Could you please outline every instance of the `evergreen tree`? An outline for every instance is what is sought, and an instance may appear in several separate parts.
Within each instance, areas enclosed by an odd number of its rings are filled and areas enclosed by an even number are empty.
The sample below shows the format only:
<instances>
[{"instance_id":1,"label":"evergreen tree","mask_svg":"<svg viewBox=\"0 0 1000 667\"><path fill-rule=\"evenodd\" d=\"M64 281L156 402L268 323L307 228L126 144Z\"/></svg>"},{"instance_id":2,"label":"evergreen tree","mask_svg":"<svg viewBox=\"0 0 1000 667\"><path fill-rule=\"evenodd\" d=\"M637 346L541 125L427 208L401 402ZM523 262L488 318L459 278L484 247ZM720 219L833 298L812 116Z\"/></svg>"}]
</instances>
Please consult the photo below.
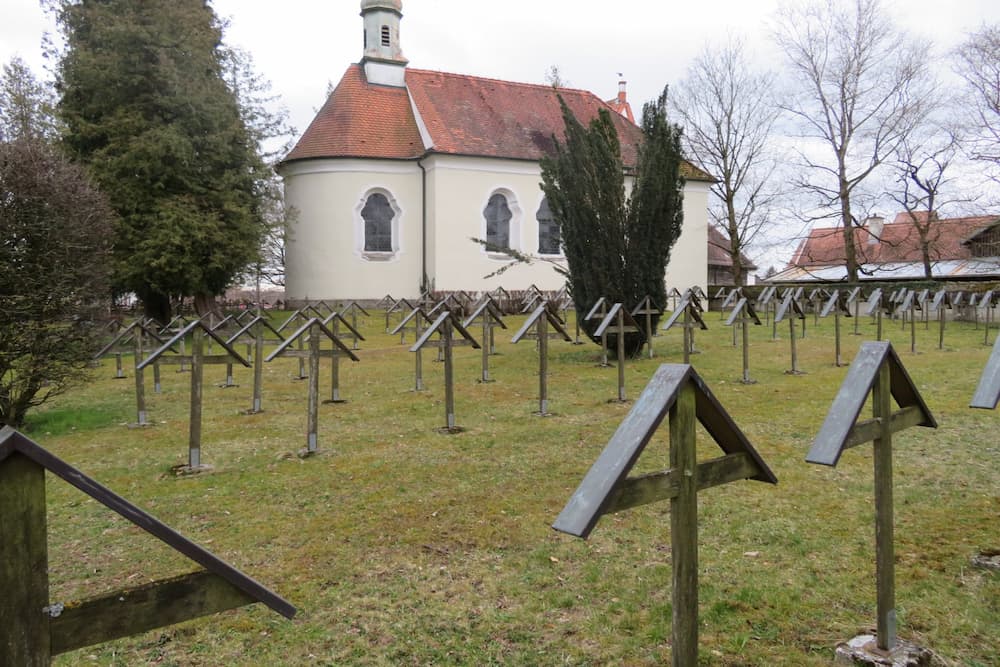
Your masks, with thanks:
<instances>
[{"instance_id":1,"label":"evergreen tree","mask_svg":"<svg viewBox=\"0 0 1000 667\"><path fill-rule=\"evenodd\" d=\"M210 5L202 0L56 0L56 11L66 42L58 67L59 113L66 125L65 144L73 156L86 164L97 183L107 193L121 220L116 230L113 269L116 289L137 293L148 314L164 321L170 316L170 298L194 296L197 309L203 314L241 271L256 259L263 232L259 188L268 171L258 153L257 136L246 126L237 94L225 81L228 54L222 45L222 27Z\"/></svg>"},{"instance_id":2,"label":"evergreen tree","mask_svg":"<svg viewBox=\"0 0 1000 667\"><path fill-rule=\"evenodd\" d=\"M560 100L565 126L564 142L556 141L555 154L542 160L542 187L560 231L569 272L568 284L580 318L601 297L633 309L646 295L662 306L666 301L664 276L672 248L680 234L683 220L682 202L684 181L681 172L680 128L669 122L666 113L666 95L666 90L656 102L644 105L642 116L643 139L630 194L626 194L625 173L618 135L608 110L602 109L586 128L577 120L560 96ZM638 349L640 341L632 340L627 343L633 353ZM596 325L581 322L591 333Z\"/></svg>"}]
</instances>

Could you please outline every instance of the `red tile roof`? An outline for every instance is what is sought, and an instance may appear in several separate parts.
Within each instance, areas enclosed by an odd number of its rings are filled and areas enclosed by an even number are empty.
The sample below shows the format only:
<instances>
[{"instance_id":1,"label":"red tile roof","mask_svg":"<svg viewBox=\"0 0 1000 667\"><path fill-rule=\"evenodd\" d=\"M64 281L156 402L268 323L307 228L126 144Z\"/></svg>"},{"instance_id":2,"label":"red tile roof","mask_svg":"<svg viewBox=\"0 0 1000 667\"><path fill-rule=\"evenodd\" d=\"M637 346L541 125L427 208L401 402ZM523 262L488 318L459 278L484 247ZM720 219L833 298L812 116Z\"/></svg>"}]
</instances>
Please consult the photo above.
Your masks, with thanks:
<instances>
[{"instance_id":1,"label":"red tile roof","mask_svg":"<svg viewBox=\"0 0 1000 667\"><path fill-rule=\"evenodd\" d=\"M339 83L291 152L286 156L285 161L311 158L334 157L389 158L402 159L418 157L423 154L424 148L410 104L406 89L368 84L359 65L351 65Z\"/></svg>"},{"instance_id":2,"label":"red tile roof","mask_svg":"<svg viewBox=\"0 0 1000 667\"><path fill-rule=\"evenodd\" d=\"M922 262L918 233L908 213L899 213L892 223L884 224L881 233L876 236L871 233L868 227L854 227L853 232L858 264L879 264L893 262ZM963 242L989 226L1000 222L1000 215L942 219L935 221L929 236L932 245L931 260L965 259L971 256L969 249ZM843 231L841 227L813 229L800 244L788 266L818 266L843 264L847 261L844 251ZM928 220L927 212L917 212L918 221Z\"/></svg>"},{"instance_id":3,"label":"red tile roof","mask_svg":"<svg viewBox=\"0 0 1000 667\"><path fill-rule=\"evenodd\" d=\"M285 160L342 157L379 157L395 159L413 159L430 152L459 155L536 160L553 150L552 136L563 137L563 122L556 92L551 86L510 82L471 76L406 68L406 89L369 84L360 65L354 64L349 67L335 90ZM613 111L605 102L588 91L560 88L558 92L581 122L587 123L603 108ZM635 165L642 130L616 113L610 115L619 133L623 159L627 165ZM410 96L434 145L427 147L423 145L410 102ZM697 180L711 180L710 175L688 164L684 176Z\"/></svg>"},{"instance_id":4,"label":"red tile roof","mask_svg":"<svg viewBox=\"0 0 1000 667\"><path fill-rule=\"evenodd\" d=\"M713 224L708 224L708 261L708 266L732 267L732 259L729 253L730 244L728 238ZM748 270L756 270L758 267L746 255L740 252L742 266Z\"/></svg>"}]
</instances>

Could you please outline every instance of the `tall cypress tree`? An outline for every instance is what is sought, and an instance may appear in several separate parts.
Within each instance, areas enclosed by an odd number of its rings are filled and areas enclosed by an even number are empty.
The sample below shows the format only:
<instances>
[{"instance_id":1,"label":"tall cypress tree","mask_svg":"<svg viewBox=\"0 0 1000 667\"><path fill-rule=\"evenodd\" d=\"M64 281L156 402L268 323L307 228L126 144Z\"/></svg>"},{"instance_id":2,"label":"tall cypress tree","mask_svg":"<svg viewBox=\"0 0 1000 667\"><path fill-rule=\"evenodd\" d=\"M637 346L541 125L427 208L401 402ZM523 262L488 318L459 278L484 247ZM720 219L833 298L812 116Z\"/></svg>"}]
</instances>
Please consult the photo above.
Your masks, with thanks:
<instances>
[{"instance_id":1,"label":"tall cypress tree","mask_svg":"<svg viewBox=\"0 0 1000 667\"><path fill-rule=\"evenodd\" d=\"M255 259L263 231L258 188L266 171L253 136L241 119L239 101L223 78L222 26L209 4L201 0L59 0L56 13L67 42L58 66L59 113L66 125L65 144L73 156L85 163L121 218L115 236L113 275L117 289L137 293L148 314L165 321L170 314L170 298L193 296L200 312L204 312L247 264Z\"/></svg>"},{"instance_id":2,"label":"tall cypress tree","mask_svg":"<svg viewBox=\"0 0 1000 667\"><path fill-rule=\"evenodd\" d=\"M608 111L602 108L586 128L577 120L560 96L560 101L565 127L564 142L556 141L554 154L542 160L542 187L562 237L569 272L568 283L578 315L585 314L600 297L619 302L632 309L647 295L662 306L666 300L664 277L671 250L680 234L683 220L682 204L684 179L681 174L680 128L669 122L666 113L666 94L665 90L658 101L644 106L642 117L643 142L639 149L631 192L626 194L625 174L618 134ZM639 340L629 342L632 353L639 348ZM597 326L593 323L582 323L590 333Z\"/></svg>"}]
</instances>

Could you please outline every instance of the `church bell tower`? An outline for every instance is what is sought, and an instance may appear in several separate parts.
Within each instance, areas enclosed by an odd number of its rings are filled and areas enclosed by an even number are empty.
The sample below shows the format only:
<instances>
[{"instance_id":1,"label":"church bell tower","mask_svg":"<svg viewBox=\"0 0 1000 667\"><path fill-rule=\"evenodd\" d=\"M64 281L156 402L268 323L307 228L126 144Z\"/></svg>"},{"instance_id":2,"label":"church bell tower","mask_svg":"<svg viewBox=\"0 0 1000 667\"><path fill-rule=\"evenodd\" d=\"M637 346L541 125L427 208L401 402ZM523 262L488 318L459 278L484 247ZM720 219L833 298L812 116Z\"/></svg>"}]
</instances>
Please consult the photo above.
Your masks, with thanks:
<instances>
[{"instance_id":1,"label":"church bell tower","mask_svg":"<svg viewBox=\"0 0 1000 667\"><path fill-rule=\"evenodd\" d=\"M408 62L403 55L400 45L400 23L402 16L402 0L362 0L361 7L364 29L364 50L361 62L368 82L375 84L398 87L405 87L405 69Z\"/></svg>"}]
</instances>

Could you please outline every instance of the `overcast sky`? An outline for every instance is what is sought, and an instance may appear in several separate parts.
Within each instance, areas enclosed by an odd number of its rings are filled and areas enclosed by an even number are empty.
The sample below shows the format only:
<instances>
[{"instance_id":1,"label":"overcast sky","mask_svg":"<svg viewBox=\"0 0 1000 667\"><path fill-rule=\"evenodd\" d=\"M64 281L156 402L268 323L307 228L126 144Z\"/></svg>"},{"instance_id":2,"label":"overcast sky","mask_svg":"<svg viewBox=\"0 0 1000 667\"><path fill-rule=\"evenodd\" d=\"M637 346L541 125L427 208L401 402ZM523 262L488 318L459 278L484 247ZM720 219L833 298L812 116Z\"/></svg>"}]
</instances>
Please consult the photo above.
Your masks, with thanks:
<instances>
[{"instance_id":1,"label":"overcast sky","mask_svg":"<svg viewBox=\"0 0 1000 667\"><path fill-rule=\"evenodd\" d=\"M711 2L670 2L666 0L597 1L565 0L404 0L400 42L411 67L543 84L546 71L554 64L571 86L590 90L608 100L616 95L619 71L628 82L629 98L635 111L662 91L663 86L682 77L691 60L709 43L731 34L744 37L761 63L780 67L768 30L779 0L715 0ZM359 0L212 0L217 14L230 21L226 40L251 52L258 71L270 80L290 114L290 121L301 134L324 99L328 82L336 83L348 65L359 60L362 53L362 27ZM912 0L898 2L886 2L899 26L933 40L940 56L982 23L1000 23L1000 0ZM45 64L40 52L42 33L53 28L35 0L0 0L0 63L18 54L41 76Z\"/></svg>"}]
</instances>

